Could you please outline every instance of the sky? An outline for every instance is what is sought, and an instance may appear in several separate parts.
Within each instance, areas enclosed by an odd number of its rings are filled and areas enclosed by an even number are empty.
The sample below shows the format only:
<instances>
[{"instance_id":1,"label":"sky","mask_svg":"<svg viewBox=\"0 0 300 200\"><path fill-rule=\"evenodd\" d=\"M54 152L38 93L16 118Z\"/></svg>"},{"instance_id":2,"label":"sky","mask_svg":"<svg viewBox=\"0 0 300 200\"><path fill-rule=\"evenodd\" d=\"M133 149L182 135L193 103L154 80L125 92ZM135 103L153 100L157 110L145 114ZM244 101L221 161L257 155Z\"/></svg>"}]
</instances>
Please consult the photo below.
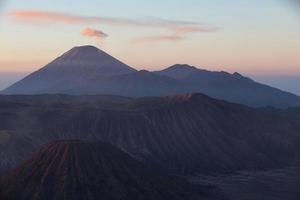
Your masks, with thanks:
<instances>
[{"instance_id":1,"label":"sky","mask_svg":"<svg viewBox=\"0 0 300 200\"><path fill-rule=\"evenodd\" d=\"M177 63L185 63L210 70L236 72L256 76L293 77L300 76L300 6L297 0L208 0L126 0L122 1L110 0L0 0L0 73L25 73L36 70L45 65L61 54L75 46L86 45L94 45L135 68L139 69L158 70Z\"/></svg>"}]
</instances>

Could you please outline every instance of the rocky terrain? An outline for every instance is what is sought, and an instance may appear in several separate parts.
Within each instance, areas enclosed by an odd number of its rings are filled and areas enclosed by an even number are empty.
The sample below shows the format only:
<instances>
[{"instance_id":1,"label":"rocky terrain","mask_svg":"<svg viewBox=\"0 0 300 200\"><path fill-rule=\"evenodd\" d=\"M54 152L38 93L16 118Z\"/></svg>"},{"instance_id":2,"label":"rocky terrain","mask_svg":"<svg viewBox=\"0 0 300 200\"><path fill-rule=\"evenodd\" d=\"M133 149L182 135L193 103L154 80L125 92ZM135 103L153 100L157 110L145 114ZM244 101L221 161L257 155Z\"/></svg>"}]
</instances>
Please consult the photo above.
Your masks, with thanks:
<instances>
[{"instance_id":1,"label":"rocky terrain","mask_svg":"<svg viewBox=\"0 0 300 200\"><path fill-rule=\"evenodd\" d=\"M132 200L134 199L145 200L220 200L224 199L217 189L211 186L202 186L198 184L191 184L182 178L163 175L150 169L120 150L109 144L100 142L87 142L74 140L68 141L56 141L44 146L29 159L24 162L18 167L0 179L0 199L15 200L36 200L40 199L45 200L91 200L98 199L121 200Z\"/></svg>"},{"instance_id":2,"label":"rocky terrain","mask_svg":"<svg viewBox=\"0 0 300 200\"><path fill-rule=\"evenodd\" d=\"M184 94L174 96L143 98L130 98L103 96L68 96L64 95L16 96L0 96L0 157L0 168L2 172L14 167L40 146L51 141L61 139L83 139L93 141L106 141L120 148L149 166L174 173L186 174L201 173L205 174L214 173L230 173L241 170L273 169L291 165L299 158L300 130L299 118L288 117L280 112L273 112L257 109L213 99L207 96L199 94Z\"/></svg>"},{"instance_id":3,"label":"rocky terrain","mask_svg":"<svg viewBox=\"0 0 300 200\"><path fill-rule=\"evenodd\" d=\"M218 186L229 199L234 200L283 200L281 199L290 200L298 200L300 197L300 167L290 167L286 168L266 171L244 171L232 174L223 175L219 176L197 176L191 177L192 183L210 184Z\"/></svg>"}]
</instances>

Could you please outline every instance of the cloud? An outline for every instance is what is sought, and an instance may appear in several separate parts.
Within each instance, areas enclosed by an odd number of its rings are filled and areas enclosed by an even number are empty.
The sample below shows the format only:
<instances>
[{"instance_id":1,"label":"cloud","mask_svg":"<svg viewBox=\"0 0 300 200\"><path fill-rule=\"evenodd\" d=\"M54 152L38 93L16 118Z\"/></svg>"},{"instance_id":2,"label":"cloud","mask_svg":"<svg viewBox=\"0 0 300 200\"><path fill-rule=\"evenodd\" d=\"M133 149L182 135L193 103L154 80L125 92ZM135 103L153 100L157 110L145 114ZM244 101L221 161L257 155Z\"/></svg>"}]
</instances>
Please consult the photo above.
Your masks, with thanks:
<instances>
[{"instance_id":1,"label":"cloud","mask_svg":"<svg viewBox=\"0 0 300 200\"><path fill-rule=\"evenodd\" d=\"M151 36L139 38L140 39L135 40L135 42L151 42L164 41L168 41L172 42L181 40L185 39L188 34L193 33L199 33L203 32L206 33L215 32L219 30L220 30L220 28L212 27L206 27L188 26L173 26L175 27L170 27L169 29L172 33L168 35Z\"/></svg>"},{"instance_id":2,"label":"cloud","mask_svg":"<svg viewBox=\"0 0 300 200\"><path fill-rule=\"evenodd\" d=\"M109 36L105 33L103 31L90 28L86 28L82 30L81 33L82 36L92 37L100 39L103 39Z\"/></svg>"},{"instance_id":3,"label":"cloud","mask_svg":"<svg viewBox=\"0 0 300 200\"><path fill-rule=\"evenodd\" d=\"M160 26L172 28L172 27L185 26L202 25L198 22L189 21L175 20L170 20L161 18L153 17L149 17L145 19L144 18L144 23L148 25L155 26Z\"/></svg>"},{"instance_id":4,"label":"cloud","mask_svg":"<svg viewBox=\"0 0 300 200\"><path fill-rule=\"evenodd\" d=\"M65 13L57 12L46 11L30 10L16 10L9 13L8 14L12 19L20 22L35 23L42 23L46 24L50 23L73 24L99 24L114 25L118 26L122 25L129 26L139 26L162 27L173 27L185 25L195 25L199 24L195 22L185 21L168 20L159 18L149 18L134 20L135 19L117 18L104 17L94 16L85 16Z\"/></svg>"},{"instance_id":5,"label":"cloud","mask_svg":"<svg viewBox=\"0 0 300 200\"><path fill-rule=\"evenodd\" d=\"M183 36L175 35L162 35L160 36L153 36L143 37L135 40L135 42L142 43L152 42L167 41L173 41L171 42L178 41L184 39L184 37Z\"/></svg>"},{"instance_id":6,"label":"cloud","mask_svg":"<svg viewBox=\"0 0 300 200\"><path fill-rule=\"evenodd\" d=\"M190 26L178 26L180 27L175 27L171 28L172 32L173 30L175 34L180 35L191 33L195 33L208 32L215 32L219 30L220 30L220 28L214 27L206 27Z\"/></svg>"},{"instance_id":7,"label":"cloud","mask_svg":"<svg viewBox=\"0 0 300 200\"><path fill-rule=\"evenodd\" d=\"M117 26L132 26L152 28L162 28L170 32L169 34L165 34L158 36L153 36L145 37L135 40L144 42L149 41L177 41L186 38L186 35L192 33L211 32L215 32L221 29L217 27L213 27L196 22L191 21L171 20L159 18L153 18L136 19L118 18L95 16L85 16L65 13L59 12L43 11L33 10L16 10L9 13L8 14L12 19L18 22L24 22L28 23L41 25L56 24L81 24L85 25L90 24L104 25ZM99 32L93 29L84 29L85 36L103 38L103 34L107 35L101 31Z\"/></svg>"}]
</instances>

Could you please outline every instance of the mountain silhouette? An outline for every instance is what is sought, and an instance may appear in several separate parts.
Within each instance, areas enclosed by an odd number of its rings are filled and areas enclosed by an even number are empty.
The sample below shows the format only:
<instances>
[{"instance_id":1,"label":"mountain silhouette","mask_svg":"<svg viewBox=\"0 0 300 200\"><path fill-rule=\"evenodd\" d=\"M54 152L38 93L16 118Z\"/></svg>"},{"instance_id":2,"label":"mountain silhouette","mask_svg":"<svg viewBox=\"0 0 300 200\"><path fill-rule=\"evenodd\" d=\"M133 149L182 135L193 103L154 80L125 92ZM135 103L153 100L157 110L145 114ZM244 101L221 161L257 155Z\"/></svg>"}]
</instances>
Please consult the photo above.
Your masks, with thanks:
<instances>
[{"instance_id":1,"label":"mountain silhouette","mask_svg":"<svg viewBox=\"0 0 300 200\"><path fill-rule=\"evenodd\" d=\"M194 173L227 173L242 170L272 169L286 166L294 163L300 155L300 139L299 132L300 128L298 115L290 111L284 112L268 109L256 109L249 107L214 99L201 94L183 94L171 96L138 98L128 98L113 96L79 96L57 95L19 96L0 96L0 122L0 171L5 172L18 164L42 144L55 140L74 139L79 139L95 141L99 140L108 142L124 150L147 165L164 171L187 174Z\"/></svg>"},{"instance_id":2,"label":"mountain silhouette","mask_svg":"<svg viewBox=\"0 0 300 200\"><path fill-rule=\"evenodd\" d=\"M75 88L79 87L87 81L96 77L117 75L124 74L136 71L136 70L119 61L96 47L90 46L82 46L73 48L44 67L26 77L22 80L14 84L5 90L4 93L25 94L50 93L65 93L71 88Z\"/></svg>"},{"instance_id":3,"label":"mountain silhouette","mask_svg":"<svg viewBox=\"0 0 300 200\"><path fill-rule=\"evenodd\" d=\"M144 70L138 71L121 62L104 52L92 46L81 46L72 49L41 69L33 73L4 90L2 94L60 94L83 95L117 95L133 97L159 96L172 95L180 93L188 93L199 92L215 98L255 107L260 107L271 106L281 108L300 106L300 97L296 95L256 82L238 73L216 72L199 69L195 67L187 65L175 65L161 71L151 72Z\"/></svg>"},{"instance_id":4,"label":"mountain silhouette","mask_svg":"<svg viewBox=\"0 0 300 200\"><path fill-rule=\"evenodd\" d=\"M90 142L75 140L63 141L55 141L45 145L29 159L22 163L22 164L7 175L0 179L0 198L4 200L35 200L39 199L48 200L91 200L98 199L121 200L195 200L197 199L218 200L223 199L214 187L208 186L193 185L185 180L180 178L171 177L163 175L148 168L138 161L132 158L127 154L107 143L99 142Z\"/></svg>"},{"instance_id":5,"label":"mountain silhouette","mask_svg":"<svg viewBox=\"0 0 300 200\"><path fill-rule=\"evenodd\" d=\"M73 94L94 94L92 95L102 94L117 95L133 97L154 96L170 95L184 92L188 90L188 87L185 87L184 83L171 78L150 72L145 70L135 72L121 75L105 77L98 77L95 79L89 80L86 84L82 84L81 86L69 90L68 93Z\"/></svg>"},{"instance_id":6,"label":"mountain silhouette","mask_svg":"<svg viewBox=\"0 0 300 200\"><path fill-rule=\"evenodd\" d=\"M155 73L169 77L184 82L189 86L190 90L200 92L210 96L214 98L221 99L232 102L239 103L251 106L258 107L270 106L282 108L300 106L300 97L296 95L286 92L280 90L254 81L247 77L245 77L240 74L236 72L232 74L225 72L215 72L196 68L192 66L186 65L175 65L163 70Z\"/></svg>"}]
</instances>

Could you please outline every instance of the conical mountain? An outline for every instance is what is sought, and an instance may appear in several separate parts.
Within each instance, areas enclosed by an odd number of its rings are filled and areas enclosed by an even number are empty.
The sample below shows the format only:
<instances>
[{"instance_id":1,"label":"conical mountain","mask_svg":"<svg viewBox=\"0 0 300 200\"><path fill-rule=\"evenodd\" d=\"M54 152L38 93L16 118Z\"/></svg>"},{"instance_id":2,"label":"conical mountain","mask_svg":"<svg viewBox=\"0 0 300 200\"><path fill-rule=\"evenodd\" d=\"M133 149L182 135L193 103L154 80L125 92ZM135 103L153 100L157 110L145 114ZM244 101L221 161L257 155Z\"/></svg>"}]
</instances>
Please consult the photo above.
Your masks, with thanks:
<instances>
[{"instance_id":1,"label":"conical mountain","mask_svg":"<svg viewBox=\"0 0 300 200\"><path fill-rule=\"evenodd\" d=\"M0 198L12 200L35 200L39 199L46 200L92 200L96 199L117 200L163 200L196 199L221 199L208 194L214 189L207 187L197 185L193 185L180 179L159 174L147 168L142 164L125 153L111 145L107 143L97 142L87 142L75 140L69 141L56 141L44 146L30 159L0 180Z\"/></svg>"},{"instance_id":2,"label":"conical mountain","mask_svg":"<svg viewBox=\"0 0 300 200\"><path fill-rule=\"evenodd\" d=\"M75 47L58 58L44 68L44 70L53 70L57 69L62 70L71 70L67 72L79 72L88 73L86 72L95 73L99 73L103 75L116 75L123 74L135 71L136 70L125 64L101 50L93 46L81 46L79 47Z\"/></svg>"},{"instance_id":3,"label":"conical mountain","mask_svg":"<svg viewBox=\"0 0 300 200\"><path fill-rule=\"evenodd\" d=\"M83 95L113 95L133 97L160 96L171 95L181 93L202 93L214 98L242 104L254 107L264 107L269 106L281 108L296 107L300 106L300 97L291 93L280 90L257 82L238 73L219 72L200 69L189 65L177 64L161 71L152 72L144 71L138 71L121 62L104 52L92 46L76 47L59 57L49 64L1 92L4 94L60 94Z\"/></svg>"},{"instance_id":4,"label":"conical mountain","mask_svg":"<svg viewBox=\"0 0 300 200\"><path fill-rule=\"evenodd\" d=\"M76 88L92 79L96 77L118 75L125 74L136 71L136 70L116 59L98 48L91 46L82 46L73 48L44 67L26 77L22 80L16 83L5 90L3 92L7 94L28 94L51 93L65 93L69 90Z\"/></svg>"}]
</instances>

